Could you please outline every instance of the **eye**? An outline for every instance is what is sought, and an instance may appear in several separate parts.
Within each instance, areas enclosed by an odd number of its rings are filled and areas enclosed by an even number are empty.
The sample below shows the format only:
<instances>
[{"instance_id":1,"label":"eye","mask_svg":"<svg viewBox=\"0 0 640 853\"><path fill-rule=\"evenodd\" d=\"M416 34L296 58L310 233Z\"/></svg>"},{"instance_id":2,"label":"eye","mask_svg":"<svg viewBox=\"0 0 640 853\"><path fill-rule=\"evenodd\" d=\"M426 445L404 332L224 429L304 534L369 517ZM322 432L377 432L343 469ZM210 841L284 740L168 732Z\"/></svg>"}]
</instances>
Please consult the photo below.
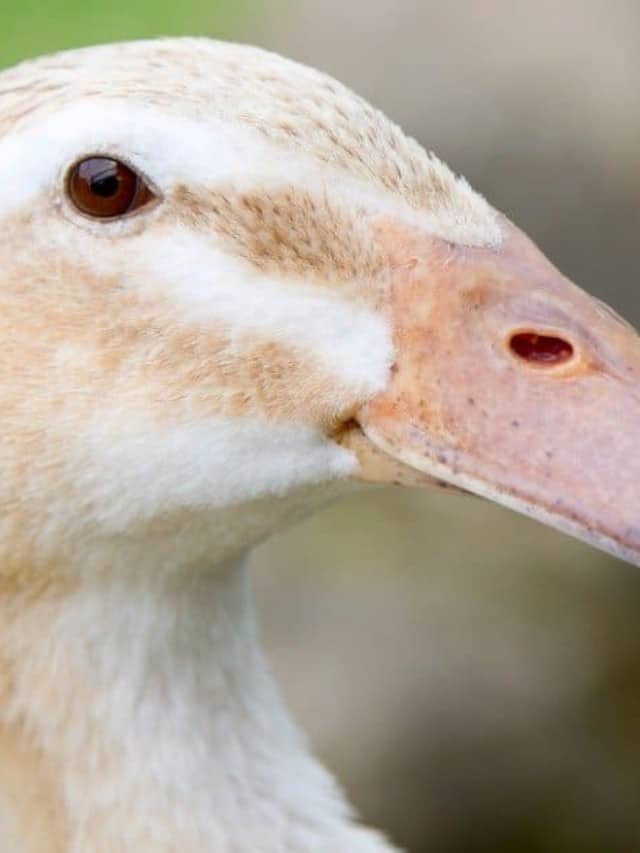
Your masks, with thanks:
<instances>
[{"instance_id":1,"label":"eye","mask_svg":"<svg viewBox=\"0 0 640 853\"><path fill-rule=\"evenodd\" d=\"M535 332L520 332L512 336L509 343L513 353L523 360L542 366L553 366L564 363L572 357L574 350L572 344L563 338L539 334Z\"/></svg>"},{"instance_id":2,"label":"eye","mask_svg":"<svg viewBox=\"0 0 640 853\"><path fill-rule=\"evenodd\" d=\"M155 196L142 177L128 166L116 159L94 156L78 162L71 169L67 179L67 191L70 199L76 208L85 215L100 219L110 219L124 216L138 210L153 200Z\"/></svg>"}]
</instances>

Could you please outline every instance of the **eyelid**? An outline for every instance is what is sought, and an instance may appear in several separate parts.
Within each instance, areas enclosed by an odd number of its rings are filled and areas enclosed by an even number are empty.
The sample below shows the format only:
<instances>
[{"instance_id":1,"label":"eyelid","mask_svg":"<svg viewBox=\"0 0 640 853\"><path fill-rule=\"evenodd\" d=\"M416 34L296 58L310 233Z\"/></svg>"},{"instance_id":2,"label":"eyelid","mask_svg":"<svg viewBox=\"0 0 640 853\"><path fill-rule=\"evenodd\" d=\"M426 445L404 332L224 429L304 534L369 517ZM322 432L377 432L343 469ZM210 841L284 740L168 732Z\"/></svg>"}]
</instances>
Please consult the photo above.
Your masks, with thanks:
<instances>
[{"instance_id":1,"label":"eyelid","mask_svg":"<svg viewBox=\"0 0 640 853\"><path fill-rule=\"evenodd\" d=\"M147 173L145 165L141 164L135 153L120 151L117 146L111 146L95 144L80 153L71 160L67 160L58 173L58 185L65 182L72 169L80 162L93 156L117 160L142 177L156 197L163 198L165 194L157 182Z\"/></svg>"}]
</instances>

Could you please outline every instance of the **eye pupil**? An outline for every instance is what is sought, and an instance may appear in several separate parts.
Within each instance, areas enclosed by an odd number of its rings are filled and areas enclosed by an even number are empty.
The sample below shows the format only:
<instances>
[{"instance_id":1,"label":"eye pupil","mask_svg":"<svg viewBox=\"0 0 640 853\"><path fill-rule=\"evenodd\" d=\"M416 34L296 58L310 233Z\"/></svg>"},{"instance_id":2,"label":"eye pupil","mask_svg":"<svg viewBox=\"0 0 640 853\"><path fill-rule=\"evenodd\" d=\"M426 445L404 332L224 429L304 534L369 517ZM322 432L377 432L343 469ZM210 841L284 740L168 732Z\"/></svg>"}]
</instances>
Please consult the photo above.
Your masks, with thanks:
<instances>
[{"instance_id":1,"label":"eye pupil","mask_svg":"<svg viewBox=\"0 0 640 853\"><path fill-rule=\"evenodd\" d=\"M116 175L109 175L104 177L98 177L91 180L91 190L97 195L103 198L108 198L116 195L120 188L120 183Z\"/></svg>"},{"instance_id":2,"label":"eye pupil","mask_svg":"<svg viewBox=\"0 0 640 853\"><path fill-rule=\"evenodd\" d=\"M521 332L512 336L509 343L512 350L517 356L528 362L544 366L552 366L566 362L572 357L574 351L571 343L565 339L554 336L539 334L535 332Z\"/></svg>"},{"instance_id":3,"label":"eye pupil","mask_svg":"<svg viewBox=\"0 0 640 853\"><path fill-rule=\"evenodd\" d=\"M138 209L150 202L154 197L148 186L140 175L121 161L111 158L94 156L88 157L77 163L70 171L67 181L67 193L74 206L82 213L93 218L110 219L121 217Z\"/></svg>"}]
</instances>

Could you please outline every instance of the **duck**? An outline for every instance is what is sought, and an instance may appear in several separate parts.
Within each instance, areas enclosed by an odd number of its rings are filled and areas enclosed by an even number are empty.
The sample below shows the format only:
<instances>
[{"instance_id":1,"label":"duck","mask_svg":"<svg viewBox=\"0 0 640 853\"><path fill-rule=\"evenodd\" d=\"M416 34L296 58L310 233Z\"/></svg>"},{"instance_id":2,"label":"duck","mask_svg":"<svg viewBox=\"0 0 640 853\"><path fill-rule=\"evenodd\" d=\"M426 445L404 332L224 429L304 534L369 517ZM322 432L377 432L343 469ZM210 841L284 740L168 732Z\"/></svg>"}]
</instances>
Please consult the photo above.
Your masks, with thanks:
<instances>
[{"instance_id":1,"label":"duck","mask_svg":"<svg viewBox=\"0 0 640 853\"><path fill-rule=\"evenodd\" d=\"M634 328L563 276L528 238L466 182L369 104L327 75L256 47L179 37L82 48L30 60L0 73L0 374L2 478L0 488L0 848L17 853L389 853L398 849L380 833L360 824L339 785L317 759L288 712L260 645L246 556L258 542L351 491L378 483L469 492L512 508L635 564L640 563L640 459L635 442L640 421L640 342Z\"/></svg>"}]
</instances>

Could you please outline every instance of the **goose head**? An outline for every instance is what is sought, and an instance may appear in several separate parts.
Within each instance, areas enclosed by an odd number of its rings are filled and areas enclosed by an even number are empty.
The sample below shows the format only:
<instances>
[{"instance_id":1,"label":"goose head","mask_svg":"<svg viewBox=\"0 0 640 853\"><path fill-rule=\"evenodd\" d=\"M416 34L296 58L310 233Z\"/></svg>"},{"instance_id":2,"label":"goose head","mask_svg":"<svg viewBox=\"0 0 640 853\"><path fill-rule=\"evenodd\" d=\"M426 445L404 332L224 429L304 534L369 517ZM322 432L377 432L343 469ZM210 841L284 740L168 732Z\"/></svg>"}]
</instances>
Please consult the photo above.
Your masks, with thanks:
<instances>
[{"instance_id":1,"label":"goose head","mask_svg":"<svg viewBox=\"0 0 640 853\"><path fill-rule=\"evenodd\" d=\"M322 74L254 48L184 39L124 44L74 51L24 64L0 75L0 288L2 431L1 542L3 570L21 575L60 565L112 569L122 553L130 569L153 560L154 569L221 560L245 549L280 524L364 479L418 485L449 484L511 506L634 562L640 562L640 456L634 447L640 419L640 343L635 332L606 307L568 282L521 232L445 166L349 90Z\"/></svg>"}]
</instances>

